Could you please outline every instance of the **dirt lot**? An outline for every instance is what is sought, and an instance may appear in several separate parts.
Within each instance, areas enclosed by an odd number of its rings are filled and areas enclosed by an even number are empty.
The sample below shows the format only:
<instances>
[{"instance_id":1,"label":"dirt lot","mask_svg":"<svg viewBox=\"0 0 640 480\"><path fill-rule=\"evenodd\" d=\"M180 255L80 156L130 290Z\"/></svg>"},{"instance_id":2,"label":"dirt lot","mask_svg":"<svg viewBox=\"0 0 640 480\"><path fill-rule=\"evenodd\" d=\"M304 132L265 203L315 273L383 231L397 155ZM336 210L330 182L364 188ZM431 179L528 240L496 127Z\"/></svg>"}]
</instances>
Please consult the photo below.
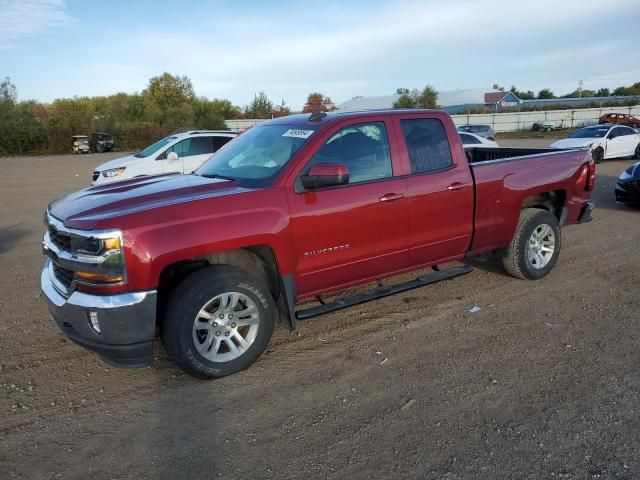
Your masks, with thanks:
<instances>
[{"instance_id":1,"label":"dirt lot","mask_svg":"<svg viewBox=\"0 0 640 480\"><path fill-rule=\"evenodd\" d=\"M640 478L640 295L640 212L615 205L612 189L616 177L632 160L608 161L599 166L594 222L564 229L562 254L552 275L536 283L508 278L493 261L474 261L474 274L301 323L297 332L277 331L266 355L248 370L215 382L195 381L170 364L158 344L156 367L142 370L115 370L64 338L55 327L39 294L40 252L43 210L49 200L87 184L92 168L114 154L0 159L0 433L0 478L156 479L203 478L413 478L456 479L518 478L621 479ZM506 141L502 144L542 146L536 140ZM478 313L467 312L472 305L482 308Z\"/></svg>"}]
</instances>

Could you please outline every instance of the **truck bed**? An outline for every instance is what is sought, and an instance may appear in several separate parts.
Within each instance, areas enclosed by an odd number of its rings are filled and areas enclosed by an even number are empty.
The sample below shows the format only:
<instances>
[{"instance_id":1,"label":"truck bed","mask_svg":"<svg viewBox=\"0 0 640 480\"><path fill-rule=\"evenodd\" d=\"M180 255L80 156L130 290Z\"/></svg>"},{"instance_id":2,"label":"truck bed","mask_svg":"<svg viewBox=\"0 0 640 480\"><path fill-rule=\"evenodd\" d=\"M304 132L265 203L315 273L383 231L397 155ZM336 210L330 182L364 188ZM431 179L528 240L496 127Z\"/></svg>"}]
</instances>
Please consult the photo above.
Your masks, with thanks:
<instances>
[{"instance_id":1,"label":"truck bed","mask_svg":"<svg viewBox=\"0 0 640 480\"><path fill-rule=\"evenodd\" d=\"M549 154L566 150L551 148L524 148L502 147L465 147L465 151L470 164L479 163L488 161L508 159L526 156Z\"/></svg>"},{"instance_id":2,"label":"truck bed","mask_svg":"<svg viewBox=\"0 0 640 480\"><path fill-rule=\"evenodd\" d=\"M528 204L527 200L549 192L566 207L583 203L587 194L582 187L586 179L585 166L590 159L590 152L586 149L561 150L557 149L481 148L465 149L474 179L475 189L474 235L471 248L472 253L503 248L509 243L516 229L521 207ZM567 224L576 223L579 210L569 208L573 213L564 219ZM560 217L560 208L555 213Z\"/></svg>"}]
</instances>

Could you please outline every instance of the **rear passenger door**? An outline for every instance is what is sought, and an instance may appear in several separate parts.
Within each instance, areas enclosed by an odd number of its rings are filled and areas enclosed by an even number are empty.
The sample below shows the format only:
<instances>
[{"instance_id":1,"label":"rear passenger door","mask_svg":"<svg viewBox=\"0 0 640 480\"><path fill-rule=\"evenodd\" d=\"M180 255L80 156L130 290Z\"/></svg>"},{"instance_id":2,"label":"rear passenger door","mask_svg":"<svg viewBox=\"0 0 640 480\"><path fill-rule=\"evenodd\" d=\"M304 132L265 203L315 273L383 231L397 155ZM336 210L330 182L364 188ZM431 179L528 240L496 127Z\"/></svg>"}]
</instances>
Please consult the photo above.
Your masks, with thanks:
<instances>
[{"instance_id":1,"label":"rear passenger door","mask_svg":"<svg viewBox=\"0 0 640 480\"><path fill-rule=\"evenodd\" d=\"M622 141L621 142L621 156L629 156L634 155L636 149L639 143L638 138L639 138L637 133L634 129L624 126L626 127L618 127L621 133L620 137Z\"/></svg>"},{"instance_id":2,"label":"rear passenger door","mask_svg":"<svg viewBox=\"0 0 640 480\"><path fill-rule=\"evenodd\" d=\"M616 127L611 129L607 135L606 146L606 158L616 158L624 155L625 145L625 141L621 127Z\"/></svg>"},{"instance_id":3,"label":"rear passenger door","mask_svg":"<svg viewBox=\"0 0 640 480\"><path fill-rule=\"evenodd\" d=\"M410 167L410 174L407 178L407 187L409 198L409 265L416 266L438 263L463 256L469 248L471 242L473 226L474 198L473 180L465 156L455 161L450 146L450 141L456 133L452 127L448 133L443 123L437 118L400 117L397 125L406 146L406 161Z\"/></svg>"}]
</instances>

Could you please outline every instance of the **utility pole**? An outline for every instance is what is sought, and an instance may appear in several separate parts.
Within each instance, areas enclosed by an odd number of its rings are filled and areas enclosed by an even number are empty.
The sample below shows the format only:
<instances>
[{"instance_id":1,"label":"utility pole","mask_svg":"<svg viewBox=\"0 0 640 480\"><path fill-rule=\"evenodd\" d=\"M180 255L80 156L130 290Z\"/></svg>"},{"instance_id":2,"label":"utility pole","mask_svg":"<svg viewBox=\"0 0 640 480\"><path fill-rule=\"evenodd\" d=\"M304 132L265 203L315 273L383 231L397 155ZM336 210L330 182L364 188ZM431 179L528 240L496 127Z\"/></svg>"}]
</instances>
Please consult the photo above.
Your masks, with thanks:
<instances>
[{"instance_id":1,"label":"utility pole","mask_svg":"<svg viewBox=\"0 0 640 480\"><path fill-rule=\"evenodd\" d=\"M582 96L583 86L583 80L580 80L579 83L578 90L578 94L580 98Z\"/></svg>"}]
</instances>

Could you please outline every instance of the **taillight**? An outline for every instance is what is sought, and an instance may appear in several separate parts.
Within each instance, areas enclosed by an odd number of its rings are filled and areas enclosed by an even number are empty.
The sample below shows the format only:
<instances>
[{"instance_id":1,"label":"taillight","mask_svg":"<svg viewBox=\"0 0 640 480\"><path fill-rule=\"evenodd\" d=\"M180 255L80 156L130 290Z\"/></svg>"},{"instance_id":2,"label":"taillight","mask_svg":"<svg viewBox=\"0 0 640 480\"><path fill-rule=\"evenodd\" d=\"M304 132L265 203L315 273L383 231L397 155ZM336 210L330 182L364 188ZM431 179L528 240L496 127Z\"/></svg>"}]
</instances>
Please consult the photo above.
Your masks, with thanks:
<instances>
[{"instance_id":1,"label":"taillight","mask_svg":"<svg viewBox=\"0 0 640 480\"><path fill-rule=\"evenodd\" d=\"M586 191L590 192L594 190L596 178L596 163L591 159L587 164L587 175L585 187Z\"/></svg>"}]
</instances>

